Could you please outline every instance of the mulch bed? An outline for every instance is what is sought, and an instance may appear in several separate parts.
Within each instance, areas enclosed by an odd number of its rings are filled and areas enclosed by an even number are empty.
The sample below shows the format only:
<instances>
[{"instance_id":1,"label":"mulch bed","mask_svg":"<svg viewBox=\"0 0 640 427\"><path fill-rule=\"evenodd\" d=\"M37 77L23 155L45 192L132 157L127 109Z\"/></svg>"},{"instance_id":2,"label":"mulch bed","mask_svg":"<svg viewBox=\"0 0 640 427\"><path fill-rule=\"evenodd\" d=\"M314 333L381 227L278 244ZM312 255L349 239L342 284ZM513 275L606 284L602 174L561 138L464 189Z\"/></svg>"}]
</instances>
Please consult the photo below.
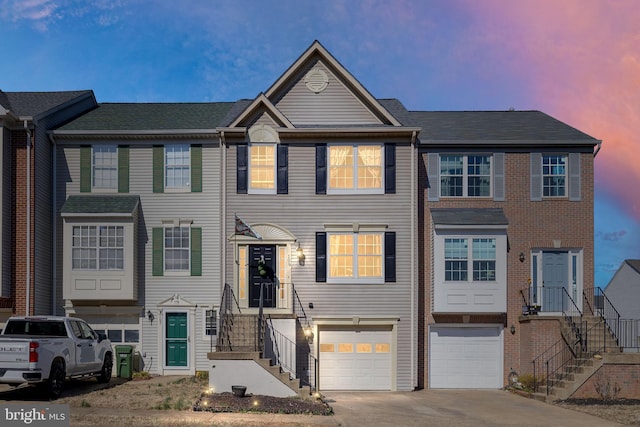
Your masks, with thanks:
<instances>
[{"instance_id":1,"label":"mulch bed","mask_svg":"<svg viewBox=\"0 0 640 427\"><path fill-rule=\"evenodd\" d=\"M607 399L609 400L594 398L585 398L581 399L577 398L568 398L570 399L563 400L558 403L564 403L564 404L581 406L590 405L590 406L597 405L609 406L618 405L628 406L636 405L640 405L640 399L625 399L627 398Z\"/></svg>"},{"instance_id":2,"label":"mulch bed","mask_svg":"<svg viewBox=\"0 0 640 427\"><path fill-rule=\"evenodd\" d=\"M224 393L211 394L203 393L193 406L193 411L222 412L251 412L293 414L324 415L333 415L333 409L326 403L320 399L284 398L260 395L246 395L242 398L228 392Z\"/></svg>"}]
</instances>

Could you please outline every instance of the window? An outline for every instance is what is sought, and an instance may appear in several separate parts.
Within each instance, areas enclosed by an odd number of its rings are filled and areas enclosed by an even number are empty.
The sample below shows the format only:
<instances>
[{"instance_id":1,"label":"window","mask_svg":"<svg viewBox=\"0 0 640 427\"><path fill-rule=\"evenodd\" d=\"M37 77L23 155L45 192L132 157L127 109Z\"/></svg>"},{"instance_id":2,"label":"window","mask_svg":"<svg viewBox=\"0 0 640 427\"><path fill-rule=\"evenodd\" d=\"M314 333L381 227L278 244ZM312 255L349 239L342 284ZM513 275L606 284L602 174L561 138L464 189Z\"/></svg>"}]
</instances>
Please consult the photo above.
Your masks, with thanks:
<instances>
[{"instance_id":1,"label":"window","mask_svg":"<svg viewBox=\"0 0 640 427\"><path fill-rule=\"evenodd\" d=\"M165 148L165 188L170 189L182 189L190 187L191 170L190 167L191 163L190 154L190 146L185 144L179 145L167 145Z\"/></svg>"},{"instance_id":2,"label":"window","mask_svg":"<svg viewBox=\"0 0 640 427\"><path fill-rule=\"evenodd\" d=\"M487 155L440 155L440 196L445 197L491 197L491 156Z\"/></svg>"},{"instance_id":3,"label":"window","mask_svg":"<svg viewBox=\"0 0 640 427\"><path fill-rule=\"evenodd\" d=\"M329 253L329 279L367 280L376 279L383 280L383 233L336 233L328 235Z\"/></svg>"},{"instance_id":4,"label":"window","mask_svg":"<svg viewBox=\"0 0 640 427\"><path fill-rule=\"evenodd\" d=\"M471 251L468 244L469 239L465 238L444 238L445 281L469 281L469 259L472 259L472 281L477 282L496 280L496 238L475 238L471 239L472 244Z\"/></svg>"},{"instance_id":5,"label":"window","mask_svg":"<svg viewBox=\"0 0 640 427\"><path fill-rule=\"evenodd\" d=\"M124 226L103 226L74 226L72 230L72 269L100 270L122 270L124 266Z\"/></svg>"},{"instance_id":6,"label":"window","mask_svg":"<svg viewBox=\"0 0 640 427\"><path fill-rule=\"evenodd\" d=\"M118 157L117 146L113 145L96 145L92 147L92 187L98 189L116 189L118 186Z\"/></svg>"},{"instance_id":7,"label":"window","mask_svg":"<svg viewBox=\"0 0 640 427\"><path fill-rule=\"evenodd\" d=\"M566 194L566 190L567 156L563 155L542 155L543 197L564 197Z\"/></svg>"},{"instance_id":8,"label":"window","mask_svg":"<svg viewBox=\"0 0 640 427\"><path fill-rule=\"evenodd\" d=\"M250 190L267 190L272 193L275 189L275 176L276 171L275 162L275 144L251 144L249 148L249 180Z\"/></svg>"},{"instance_id":9,"label":"window","mask_svg":"<svg viewBox=\"0 0 640 427\"><path fill-rule=\"evenodd\" d=\"M328 145L328 156L329 176L328 180L329 186L328 191L336 193L345 192L372 192L379 193L384 191L383 180L384 167L383 156L383 145Z\"/></svg>"},{"instance_id":10,"label":"window","mask_svg":"<svg viewBox=\"0 0 640 427\"><path fill-rule=\"evenodd\" d=\"M212 309L205 309L205 336L213 336L217 335L217 311Z\"/></svg>"},{"instance_id":11,"label":"window","mask_svg":"<svg viewBox=\"0 0 640 427\"><path fill-rule=\"evenodd\" d=\"M164 249L165 271L189 271L190 239L190 231L189 227L168 227L164 229Z\"/></svg>"}]
</instances>

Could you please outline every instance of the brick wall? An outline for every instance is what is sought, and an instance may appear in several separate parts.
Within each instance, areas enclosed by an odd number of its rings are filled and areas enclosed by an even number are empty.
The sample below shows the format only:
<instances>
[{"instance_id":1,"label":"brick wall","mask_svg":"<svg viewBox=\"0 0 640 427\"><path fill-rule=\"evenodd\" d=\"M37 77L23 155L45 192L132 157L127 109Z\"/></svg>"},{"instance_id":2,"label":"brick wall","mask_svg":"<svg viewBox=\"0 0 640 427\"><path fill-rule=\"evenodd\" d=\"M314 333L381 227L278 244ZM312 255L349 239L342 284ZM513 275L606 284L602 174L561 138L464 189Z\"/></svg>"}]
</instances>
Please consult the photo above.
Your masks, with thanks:
<instances>
[{"instance_id":1,"label":"brick wall","mask_svg":"<svg viewBox=\"0 0 640 427\"><path fill-rule=\"evenodd\" d=\"M421 241L419 288L425 304L425 311L419 320L424 327L421 346L424 350L424 360L419 372L424 376L424 383L428 384L428 324L437 322L431 315L433 271L432 237L433 233L430 208L502 208L509 222L507 231L509 246L507 257L507 308L504 337L504 384L512 367L518 373L525 371L535 356L559 339L558 322L543 323L528 329L521 321L523 300L519 290L528 290L532 267L530 257L532 249L582 250L583 289L592 293L594 272L593 259L594 254L593 241L593 153L581 153L581 179L582 201L570 201L566 198L551 199L535 202L530 201L530 154L526 152L508 152L505 156L505 201L497 202L490 199L473 198L441 199L436 202L429 202L427 196L427 153L423 152L420 157L419 174L420 237ZM510 326L515 325L516 333L511 335ZM526 255L523 263L519 259L519 253Z\"/></svg>"},{"instance_id":2,"label":"brick wall","mask_svg":"<svg viewBox=\"0 0 640 427\"><path fill-rule=\"evenodd\" d=\"M611 397L634 399L640 399L640 364L604 364L601 368L584 383L570 398L601 398L596 389L596 385L605 386L607 385L619 387L619 391L616 396Z\"/></svg>"},{"instance_id":3,"label":"brick wall","mask_svg":"<svg viewBox=\"0 0 640 427\"><path fill-rule=\"evenodd\" d=\"M12 163L12 187L13 191L11 199L12 209L12 272L12 298L14 302L15 315L33 314L34 296L34 248L33 243L35 203L33 201L34 168L33 163L34 153L32 144L31 183L31 249L30 312L26 314L27 277L27 244L26 240L27 230L27 190L26 185L27 163L26 134L24 130L11 131Z\"/></svg>"}]
</instances>

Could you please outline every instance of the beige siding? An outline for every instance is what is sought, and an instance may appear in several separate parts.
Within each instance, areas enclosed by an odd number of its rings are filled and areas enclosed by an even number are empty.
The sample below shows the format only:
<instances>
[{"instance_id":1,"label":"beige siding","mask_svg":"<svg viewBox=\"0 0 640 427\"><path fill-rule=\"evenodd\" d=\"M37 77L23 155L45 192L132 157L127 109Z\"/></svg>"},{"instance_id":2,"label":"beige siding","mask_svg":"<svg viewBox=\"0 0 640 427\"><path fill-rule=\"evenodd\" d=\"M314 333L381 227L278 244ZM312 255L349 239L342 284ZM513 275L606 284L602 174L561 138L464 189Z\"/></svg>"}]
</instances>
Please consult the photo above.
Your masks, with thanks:
<instances>
[{"instance_id":1,"label":"beige siding","mask_svg":"<svg viewBox=\"0 0 640 427\"><path fill-rule=\"evenodd\" d=\"M411 169L412 148L409 144L397 146L396 194L366 195L315 195L315 145L295 143L289 146L289 195L266 195L236 194L236 178L235 174L236 150L232 146L228 151L227 194L228 201L226 235L233 235L233 214L236 213L249 223L272 223L287 229L295 235L304 251L306 257L304 267L295 263L292 268L292 280L308 316L312 318L331 316L350 318L354 316L398 318L397 387L402 390L412 389L411 379L412 365L412 296L413 289L411 272L414 267L411 249L412 190ZM315 283L315 233L323 231L326 223L388 224L388 231L396 232L396 260L397 282L369 285ZM233 256L228 255L226 282L233 283L234 273ZM314 309L308 309L308 303L313 303Z\"/></svg>"},{"instance_id":2,"label":"beige siding","mask_svg":"<svg viewBox=\"0 0 640 427\"><path fill-rule=\"evenodd\" d=\"M161 349L159 340L162 325L158 304L178 293L182 300L187 300L200 307L204 305L220 305L220 239L220 205L221 195L219 146L208 141L177 141L181 143L202 144L203 169L202 184L203 192L199 193L152 193L152 145L168 143L163 140L142 145L129 144L129 141L109 141L109 143L130 145L129 194L140 196L140 214L137 238L138 260L138 304L142 316L149 310L154 311L156 317L153 323L143 318L141 336L142 348L137 350L146 355L144 363L157 373ZM192 227L202 227L202 276L152 276L152 227L162 227L162 219L192 219ZM58 161L59 180L58 185L58 206L61 206L66 196L79 193L79 144L72 147L67 146L59 150ZM202 316L198 307L196 314L195 337L191 337L192 348L196 351L196 369L207 369L206 353L210 347L210 343L202 338ZM62 253L62 242L58 243L58 250ZM63 178L67 170L69 175L67 179Z\"/></svg>"},{"instance_id":3,"label":"beige siding","mask_svg":"<svg viewBox=\"0 0 640 427\"><path fill-rule=\"evenodd\" d=\"M303 73L293 84L289 92L280 100L276 103L276 107L296 126L303 125L326 125L347 124L351 125L380 124L380 122L364 104L346 87L344 83L333 74L322 62L318 61L312 68L316 67L321 69L328 75L329 83L325 90L319 93L314 93L306 87Z\"/></svg>"}]
</instances>

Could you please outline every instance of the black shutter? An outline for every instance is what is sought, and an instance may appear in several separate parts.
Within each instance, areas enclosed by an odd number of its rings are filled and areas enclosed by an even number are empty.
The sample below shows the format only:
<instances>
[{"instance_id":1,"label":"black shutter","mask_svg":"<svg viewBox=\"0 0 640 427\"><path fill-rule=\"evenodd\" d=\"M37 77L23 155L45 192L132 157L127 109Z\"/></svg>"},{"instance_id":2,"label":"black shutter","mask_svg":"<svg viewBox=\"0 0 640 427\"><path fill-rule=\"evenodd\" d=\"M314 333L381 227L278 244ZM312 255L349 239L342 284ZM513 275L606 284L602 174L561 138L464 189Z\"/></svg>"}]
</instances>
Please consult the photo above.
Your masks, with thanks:
<instances>
[{"instance_id":1,"label":"black shutter","mask_svg":"<svg viewBox=\"0 0 640 427\"><path fill-rule=\"evenodd\" d=\"M396 282L396 232L385 232L385 243L384 241L385 249L385 282Z\"/></svg>"},{"instance_id":2,"label":"black shutter","mask_svg":"<svg viewBox=\"0 0 640 427\"><path fill-rule=\"evenodd\" d=\"M288 194L288 145L278 144L277 147L277 194Z\"/></svg>"},{"instance_id":3,"label":"black shutter","mask_svg":"<svg viewBox=\"0 0 640 427\"><path fill-rule=\"evenodd\" d=\"M326 194L327 190L327 149L326 144L317 144L316 147L316 194Z\"/></svg>"},{"instance_id":4,"label":"black shutter","mask_svg":"<svg viewBox=\"0 0 640 427\"><path fill-rule=\"evenodd\" d=\"M248 186L248 145L237 145L237 194L246 194Z\"/></svg>"},{"instance_id":5,"label":"black shutter","mask_svg":"<svg viewBox=\"0 0 640 427\"><path fill-rule=\"evenodd\" d=\"M385 194L396 194L396 149L395 144L385 144Z\"/></svg>"},{"instance_id":6,"label":"black shutter","mask_svg":"<svg viewBox=\"0 0 640 427\"><path fill-rule=\"evenodd\" d=\"M316 282L326 282L326 272L327 268L326 263L326 232L316 232Z\"/></svg>"}]
</instances>

